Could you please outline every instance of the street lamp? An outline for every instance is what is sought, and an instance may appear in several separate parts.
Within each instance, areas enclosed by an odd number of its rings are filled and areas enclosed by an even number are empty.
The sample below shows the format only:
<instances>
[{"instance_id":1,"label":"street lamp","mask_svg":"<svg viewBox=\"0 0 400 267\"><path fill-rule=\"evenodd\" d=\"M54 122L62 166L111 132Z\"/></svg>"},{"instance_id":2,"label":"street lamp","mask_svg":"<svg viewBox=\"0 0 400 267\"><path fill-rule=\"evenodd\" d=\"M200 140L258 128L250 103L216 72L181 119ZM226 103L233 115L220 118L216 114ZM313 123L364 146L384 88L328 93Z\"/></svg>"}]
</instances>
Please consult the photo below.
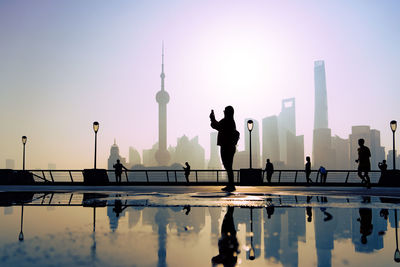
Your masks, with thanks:
<instances>
[{"instance_id":1,"label":"street lamp","mask_svg":"<svg viewBox=\"0 0 400 267\"><path fill-rule=\"evenodd\" d=\"M395 164L395 159L396 155L395 150L395 132L397 128L397 122L396 120L392 120L390 123L390 126L393 133L393 167L394 171L396 169Z\"/></svg>"},{"instance_id":2,"label":"street lamp","mask_svg":"<svg viewBox=\"0 0 400 267\"><path fill-rule=\"evenodd\" d=\"M247 127L249 131L249 140L250 150L249 148L250 152L250 170L252 167L252 153L251 138L251 133L253 129L254 123L253 125L253 120L248 120L247 123Z\"/></svg>"},{"instance_id":3,"label":"street lamp","mask_svg":"<svg viewBox=\"0 0 400 267\"><path fill-rule=\"evenodd\" d=\"M27 141L27 137L26 136L22 136L23 152L23 170L25 170L25 146Z\"/></svg>"},{"instance_id":4,"label":"street lamp","mask_svg":"<svg viewBox=\"0 0 400 267\"><path fill-rule=\"evenodd\" d=\"M397 217L397 209L395 209L395 222L396 238L396 249L394 255L394 261L398 263L400 262L400 252L398 248L398 234L397 230L398 232Z\"/></svg>"},{"instance_id":5,"label":"street lamp","mask_svg":"<svg viewBox=\"0 0 400 267\"><path fill-rule=\"evenodd\" d=\"M24 207L22 203L21 208L21 225L20 232L18 237L19 241L23 241L24 240L23 227L23 209Z\"/></svg>"},{"instance_id":6,"label":"street lamp","mask_svg":"<svg viewBox=\"0 0 400 267\"><path fill-rule=\"evenodd\" d=\"M251 244L249 252L249 258L250 260L254 260L255 258L255 250L253 244L253 234L254 236L253 227L253 209L254 208L250 207L250 219L251 227L251 231L250 236L251 234Z\"/></svg>"},{"instance_id":7,"label":"street lamp","mask_svg":"<svg viewBox=\"0 0 400 267\"><path fill-rule=\"evenodd\" d=\"M96 169L96 163L97 147L97 133L99 129L99 124L96 120L94 123L93 121L93 129L95 133L95 146L94 161L94 169Z\"/></svg>"}]
</instances>

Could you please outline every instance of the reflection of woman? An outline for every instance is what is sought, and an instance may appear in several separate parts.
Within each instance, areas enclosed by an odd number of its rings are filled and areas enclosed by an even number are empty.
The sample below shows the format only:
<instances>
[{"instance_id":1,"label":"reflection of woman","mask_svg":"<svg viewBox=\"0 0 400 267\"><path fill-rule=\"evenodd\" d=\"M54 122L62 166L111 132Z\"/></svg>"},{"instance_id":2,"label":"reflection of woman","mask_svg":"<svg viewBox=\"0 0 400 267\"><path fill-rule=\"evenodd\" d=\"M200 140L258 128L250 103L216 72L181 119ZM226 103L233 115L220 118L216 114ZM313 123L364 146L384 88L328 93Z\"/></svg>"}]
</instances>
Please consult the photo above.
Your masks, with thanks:
<instances>
[{"instance_id":1,"label":"reflection of woman","mask_svg":"<svg viewBox=\"0 0 400 267\"><path fill-rule=\"evenodd\" d=\"M212 263L214 267L219 264L223 264L223 266L235 266L237 261L237 255L240 251L238 249L239 244L236 237L236 232L234 224L233 217L234 207L228 207L228 210L224 217L221 229L221 237L218 242L219 251L218 255L212 258Z\"/></svg>"}]
</instances>

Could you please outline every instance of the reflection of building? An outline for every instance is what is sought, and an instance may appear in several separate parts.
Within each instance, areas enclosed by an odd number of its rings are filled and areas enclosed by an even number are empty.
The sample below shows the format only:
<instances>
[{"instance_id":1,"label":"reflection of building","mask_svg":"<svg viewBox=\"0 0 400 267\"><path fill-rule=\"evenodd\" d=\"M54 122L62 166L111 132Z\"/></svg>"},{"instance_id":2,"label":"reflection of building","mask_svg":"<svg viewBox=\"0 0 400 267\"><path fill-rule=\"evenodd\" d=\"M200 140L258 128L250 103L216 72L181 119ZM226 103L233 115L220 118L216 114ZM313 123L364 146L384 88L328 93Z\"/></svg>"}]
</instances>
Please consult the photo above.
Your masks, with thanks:
<instances>
[{"instance_id":1,"label":"reflection of building","mask_svg":"<svg viewBox=\"0 0 400 267\"><path fill-rule=\"evenodd\" d=\"M251 137L252 147L251 146L252 154L252 167L255 168L260 168L260 147L259 128L259 124L257 120L252 119L253 121L253 129L251 133ZM251 119L247 118L244 122L245 143L245 150L248 156L250 152L250 147L249 132L247 126L247 121Z\"/></svg>"},{"instance_id":2,"label":"reflection of building","mask_svg":"<svg viewBox=\"0 0 400 267\"><path fill-rule=\"evenodd\" d=\"M119 153L119 148L117 145L115 140L114 139L114 144L111 146L110 151L110 155L108 159L108 169L111 170L113 169L113 165L115 164L118 159L120 160L121 164L125 165L126 163L126 162L125 158L121 157Z\"/></svg>"},{"instance_id":3,"label":"reflection of building","mask_svg":"<svg viewBox=\"0 0 400 267\"><path fill-rule=\"evenodd\" d=\"M15 167L15 161L12 159L6 159L5 163L6 165L6 169L14 169Z\"/></svg>"},{"instance_id":4,"label":"reflection of building","mask_svg":"<svg viewBox=\"0 0 400 267\"><path fill-rule=\"evenodd\" d=\"M280 160L279 136L278 133L278 120L277 116L271 116L263 119L262 122L262 159L262 163L264 163L268 157L273 163L281 161Z\"/></svg>"},{"instance_id":5,"label":"reflection of building","mask_svg":"<svg viewBox=\"0 0 400 267\"><path fill-rule=\"evenodd\" d=\"M219 149L217 145L217 138L218 132L211 132L210 135L210 159L208 165L208 169L220 169L221 167L220 155L219 154Z\"/></svg>"},{"instance_id":6,"label":"reflection of building","mask_svg":"<svg viewBox=\"0 0 400 267\"><path fill-rule=\"evenodd\" d=\"M140 155L138 151L132 147L129 147L129 165L130 167L136 165L140 165L141 163L141 159Z\"/></svg>"},{"instance_id":7,"label":"reflection of building","mask_svg":"<svg viewBox=\"0 0 400 267\"><path fill-rule=\"evenodd\" d=\"M155 154L155 158L159 166L167 166L170 161L170 155L167 149L167 104L170 98L168 93L164 89L164 81L165 77L164 70L164 48L163 46L162 55L162 71L160 76L161 78L161 89L156 96L156 100L159 105L159 126L158 124L159 132L159 136L158 149Z\"/></svg>"}]
</instances>

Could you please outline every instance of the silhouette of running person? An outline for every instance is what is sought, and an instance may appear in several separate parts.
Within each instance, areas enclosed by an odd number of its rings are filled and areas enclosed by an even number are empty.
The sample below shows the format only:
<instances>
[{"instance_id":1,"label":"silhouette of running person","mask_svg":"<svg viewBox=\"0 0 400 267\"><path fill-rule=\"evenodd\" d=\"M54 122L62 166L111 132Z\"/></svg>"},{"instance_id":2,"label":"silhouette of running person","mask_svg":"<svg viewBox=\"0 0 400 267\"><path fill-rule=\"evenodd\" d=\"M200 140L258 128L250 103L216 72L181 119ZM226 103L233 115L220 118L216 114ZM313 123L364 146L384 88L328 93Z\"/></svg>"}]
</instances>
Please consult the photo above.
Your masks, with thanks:
<instances>
[{"instance_id":1,"label":"silhouette of running person","mask_svg":"<svg viewBox=\"0 0 400 267\"><path fill-rule=\"evenodd\" d=\"M212 258L212 265L217 267L220 263L224 266L236 266L237 258L237 254L240 253L238 240L237 240L235 227L233 217L234 207L228 207L228 210L224 217L221 228L221 237L218 242L219 254Z\"/></svg>"},{"instance_id":2,"label":"silhouette of running person","mask_svg":"<svg viewBox=\"0 0 400 267\"><path fill-rule=\"evenodd\" d=\"M354 161L359 164L358 165L358 175L362 181L362 182L366 183L367 188L371 188L370 179L368 173L371 169L370 160L371 155L370 151L368 147L364 145L365 141L365 140L361 138L358 141L359 146L358 151L358 159Z\"/></svg>"},{"instance_id":3,"label":"silhouette of running person","mask_svg":"<svg viewBox=\"0 0 400 267\"><path fill-rule=\"evenodd\" d=\"M272 173L273 175L274 169L273 165L270 161L270 159L267 159L266 162L265 170L267 177L268 184L269 183L271 183Z\"/></svg>"},{"instance_id":4,"label":"silhouette of running person","mask_svg":"<svg viewBox=\"0 0 400 267\"><path fill-rule=\"evenodd\" d=\"M308 155L306 158L305 170L306 178L306 182L308 183L313 181L310 179L311 169L311 163L310 158Z\"/></svg>"},{"instance_id":5,"label":"silhouette of running person","mask_svg":"<svg viewBox=\"0 0 400 267\"><path fill-rule=\"evenodd\" d=\"M117 163L112 166L116 169L115 170L116 182L119 183L121 183L121 179L122 171L123 169L127 170L127 168L121 164L119 159L117 159Z\"/></svg>"},{"instance_id":6,"label":"silhouette of running person","mask_svg":"<svg viewBox=\"0 0 400 267\"><path fill-rule=\"evenodd\" d=\"M187 183L189 183L189 177L191 169L190 164L189 166L188 162L185 162L186 167L187 168L183 167L184 171L184 173Z\"/></svg>"},{"instance_id":7,"label":"silhouette of running person","mask_svg":"<svg viewBox=\"0 0 400 267\"><path fill-rule=\"evenodd\" d=\"M215 120L214 110L212 110L210 114L211 126L213 129L218 130L217 143L220 147L220 151L222 162L228 175L228 185L221 190L230 192L236 190L234 184L234 176L232 167L234 155L236 151L236 145L239 138L239 132L236 131L236 125L234 119L234 110L232 106L227 106L224 110L224 118L219 121Z\"/></svg>"}]
</instances>

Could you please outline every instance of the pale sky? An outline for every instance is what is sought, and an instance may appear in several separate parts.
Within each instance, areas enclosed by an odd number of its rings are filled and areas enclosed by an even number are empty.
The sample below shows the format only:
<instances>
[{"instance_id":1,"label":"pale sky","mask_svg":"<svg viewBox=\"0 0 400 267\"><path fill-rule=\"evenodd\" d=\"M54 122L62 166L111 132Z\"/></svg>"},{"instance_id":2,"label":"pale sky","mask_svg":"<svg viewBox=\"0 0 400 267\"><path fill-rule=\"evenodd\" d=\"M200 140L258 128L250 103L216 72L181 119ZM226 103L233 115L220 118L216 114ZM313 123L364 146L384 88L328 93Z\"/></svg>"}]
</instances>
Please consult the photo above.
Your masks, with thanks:
<instances>
[{"instance_id":1,"label":"pale sky","mask_svg":"<svg viewBox=\"0 0 400 267\"><path fill-rule=\"evenodd\" d=\"M388 125L392 118L399 121L400 77L400 2L395 0L325 1L89 1L0 0L0 168L5 168L5 159L15 159L17 169L22 165L21 135L27 135L27 169L47 168L48 163L55 163L58 168L80 169L93 167L94 134L92 127L93 121L99 121L98 146L98 167L106 167L110 147L116 137L122 156L127 157L130 145L141 151L150 148L158 139L158 107L154 97L160 89L161 43L165 43L165 57L166 89L170 95L168 107L168 144L175 146L177 138L185 134L190 138L197 135L209 159L209 111L214 108L218 120L226 104L235 107L235 119L243 137L243 118L253 118L261 122L262 118L280 113L282 98L296 97L297 135L305 135L305 153L311 155L314 112L314 92L313 65L315 60L325 60L327 82L329 126L334 134L347 139L353 125L368 125L381 131L381 141L388 151L392 146L392 133ZM239 142L239 150L244 147L242 138Z\"/></svg>"}]
</instances>

